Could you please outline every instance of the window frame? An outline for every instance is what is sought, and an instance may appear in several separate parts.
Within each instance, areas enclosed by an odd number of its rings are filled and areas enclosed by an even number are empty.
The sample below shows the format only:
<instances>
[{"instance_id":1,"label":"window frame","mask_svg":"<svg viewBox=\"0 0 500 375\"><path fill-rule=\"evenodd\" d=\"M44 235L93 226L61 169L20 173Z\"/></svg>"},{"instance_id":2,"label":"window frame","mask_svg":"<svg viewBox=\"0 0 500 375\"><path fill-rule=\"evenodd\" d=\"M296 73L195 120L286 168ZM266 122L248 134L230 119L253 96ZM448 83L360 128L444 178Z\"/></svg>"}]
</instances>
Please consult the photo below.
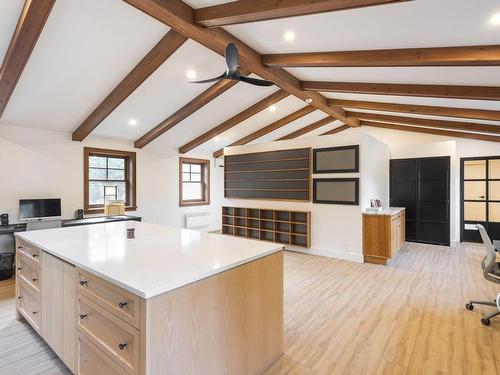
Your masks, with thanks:
<instances>
[{"instance_id":1,"label":"window frame","mask_svg":"<svg viewBox=\"0 0 500 375\"><path fill-rule=\"evenodd\" d=\"M116 157L125 159L125 211L134 211L137 209L136 194L136 152L96 148L84 147L84 212L87 214L95 214L104 213L104 204L89 204L89 157L92 156L109 157L113 158Z\"/></svg>"},{"instance_id":2,"label":"window frame","mask_svg":"<svg viewBox=\"0 0 500 375\"><path fill-rule=\"evenodd\" d=\"M202 159L179 157L179 207L193 206L210 205L210 161L206 159ZM202 186L202 200L183 200L183 181L182 170L183 164L199 164L201 167L201 180L200 182Z\"/></svg>"}]
</instances>

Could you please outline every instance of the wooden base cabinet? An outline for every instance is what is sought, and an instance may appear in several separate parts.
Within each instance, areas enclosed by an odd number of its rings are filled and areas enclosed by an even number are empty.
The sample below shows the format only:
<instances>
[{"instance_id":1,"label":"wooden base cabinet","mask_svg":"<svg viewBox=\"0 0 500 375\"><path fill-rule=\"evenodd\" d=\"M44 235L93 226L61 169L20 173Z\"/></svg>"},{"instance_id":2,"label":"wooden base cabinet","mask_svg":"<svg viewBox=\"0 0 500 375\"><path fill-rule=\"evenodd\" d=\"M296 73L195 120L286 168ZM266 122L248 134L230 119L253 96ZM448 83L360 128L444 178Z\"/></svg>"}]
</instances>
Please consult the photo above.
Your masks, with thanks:
<instances>
[{"instance_id":1,"label":"wooden base cabinet","mask_svg":"<svg viewBox=\"0 0 500 375\"><path fill-rule=\"evenodd\" d=\"M368 263L381 264L387 264L390 259L402 248L405 242L405 208L400 209L391 209L386 212L378 214L363 214L363 247L364 261Z\"/></svg>"}]
</instances>

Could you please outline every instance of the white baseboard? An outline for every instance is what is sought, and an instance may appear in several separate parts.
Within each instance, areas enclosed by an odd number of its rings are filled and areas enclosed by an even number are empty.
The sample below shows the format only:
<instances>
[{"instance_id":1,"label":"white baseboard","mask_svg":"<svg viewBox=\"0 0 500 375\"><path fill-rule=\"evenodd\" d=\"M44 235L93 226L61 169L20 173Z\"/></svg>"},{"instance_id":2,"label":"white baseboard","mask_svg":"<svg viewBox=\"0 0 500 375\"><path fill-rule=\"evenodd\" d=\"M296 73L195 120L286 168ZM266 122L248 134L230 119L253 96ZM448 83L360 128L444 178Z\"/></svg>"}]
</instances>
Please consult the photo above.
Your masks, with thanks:
<instances>
[{"instance_id":1,"label":"white baseboard","mask_svg":"<svg viewBox=\"0 0 500 375\"><path fill-rule=\"evenodd\" d=\"M354 253L330 249L302 248L285 246L285 250L289 251L322 256L339 259L351 261L359 263L363 263L364 259L363 254Z\"/></svg>"}]
</instances>

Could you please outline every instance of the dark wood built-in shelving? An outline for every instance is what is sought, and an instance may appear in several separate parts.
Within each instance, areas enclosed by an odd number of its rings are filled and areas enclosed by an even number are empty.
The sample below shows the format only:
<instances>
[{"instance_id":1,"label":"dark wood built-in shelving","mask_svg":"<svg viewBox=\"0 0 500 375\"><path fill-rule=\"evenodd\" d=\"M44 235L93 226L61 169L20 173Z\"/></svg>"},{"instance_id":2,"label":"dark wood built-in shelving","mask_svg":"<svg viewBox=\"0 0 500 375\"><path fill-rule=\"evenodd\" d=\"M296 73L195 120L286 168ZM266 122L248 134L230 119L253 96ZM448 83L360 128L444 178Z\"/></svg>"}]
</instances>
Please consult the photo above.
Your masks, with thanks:
<instances>
[{"instance_id":1,"label":"dark wood built-in shelving","mask_svg":"<svg viewBox=\"0 0 500 375\"><path fill-rule=\"evenodd\" d=\"M233 207L222 207L222 233L225 234L254 239L274 242L303 247L310 247L310 231L311 213L308 211L294 211Z\"/></svg>"}]
</instances>

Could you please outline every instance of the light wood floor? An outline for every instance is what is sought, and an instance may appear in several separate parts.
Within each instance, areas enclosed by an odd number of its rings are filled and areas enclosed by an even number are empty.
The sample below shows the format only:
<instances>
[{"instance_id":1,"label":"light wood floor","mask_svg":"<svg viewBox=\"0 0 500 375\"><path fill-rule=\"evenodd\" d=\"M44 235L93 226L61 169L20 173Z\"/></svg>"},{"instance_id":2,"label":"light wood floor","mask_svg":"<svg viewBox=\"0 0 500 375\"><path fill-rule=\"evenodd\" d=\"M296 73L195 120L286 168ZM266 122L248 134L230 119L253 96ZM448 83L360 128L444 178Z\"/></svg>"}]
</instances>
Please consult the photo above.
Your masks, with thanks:
<instances>
[{"instance_id":1,"label":"light wood floor","mask_svg":"<svg viewBox=\"0 0 500 375\"><path fill-rule=\"evenodd\" d=\"M491 300L500 290L500 286L483 280L479 264L484 252L483 246L467 244L452 248L412 244L407 244L389 266L380 266L356 263L295 253L287 253L285 257L285 355L269 368L265 375L290 374L348 374L377 375L435 374L500 375L500 318L494 318L490 327L481 326L480 317L485 310L478 306L474 312L466 311L463 304L469 299ZM15 302L12 296L12 282L0 283L0 329L0 374L67 374L67 370L44 343L26 324L16 321L14 316Z\"/></svg>"}]
</instances>

